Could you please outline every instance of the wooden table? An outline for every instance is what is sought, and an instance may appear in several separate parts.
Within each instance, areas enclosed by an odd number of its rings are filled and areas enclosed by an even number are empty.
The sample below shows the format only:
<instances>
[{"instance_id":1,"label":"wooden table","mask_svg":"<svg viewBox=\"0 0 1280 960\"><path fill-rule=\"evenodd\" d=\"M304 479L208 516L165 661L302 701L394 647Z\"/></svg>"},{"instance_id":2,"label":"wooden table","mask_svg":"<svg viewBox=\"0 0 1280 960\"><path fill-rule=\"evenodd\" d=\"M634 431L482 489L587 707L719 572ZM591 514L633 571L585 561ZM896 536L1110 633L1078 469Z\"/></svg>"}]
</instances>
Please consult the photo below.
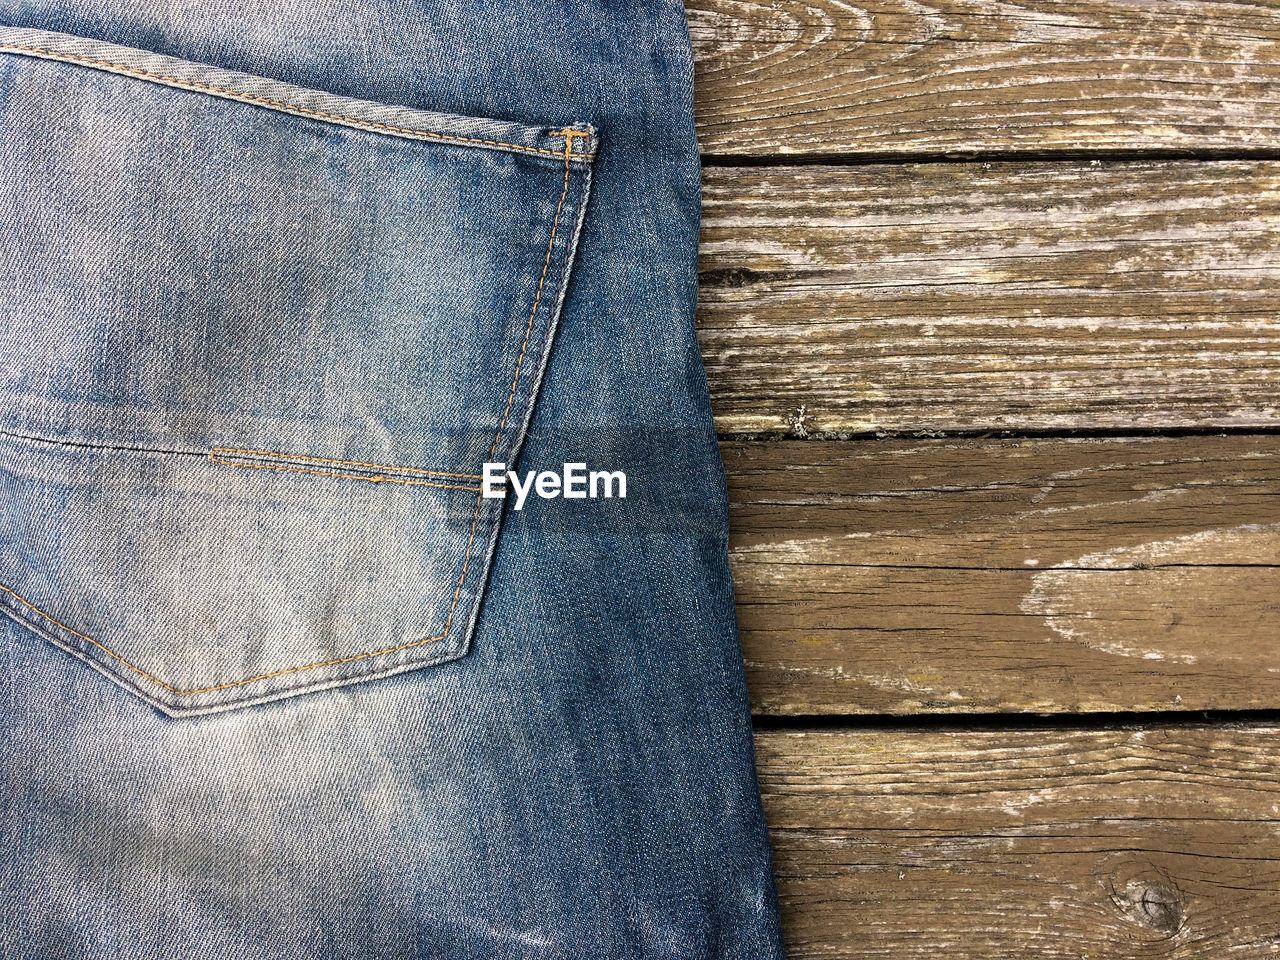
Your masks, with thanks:
<instances>
[{"instance_id":1,"label":"wooden table","mask_svg":"<svg viewBox=\"0 0 1280 960\"><path fill-rule=\"evenodd\" d=\"M790 958L1248 958L1280 955L1280 129L1280 0L1026 0L688 0L705 174L699 329L732 489L732 561Z\"/></svg>"}]
</instances>

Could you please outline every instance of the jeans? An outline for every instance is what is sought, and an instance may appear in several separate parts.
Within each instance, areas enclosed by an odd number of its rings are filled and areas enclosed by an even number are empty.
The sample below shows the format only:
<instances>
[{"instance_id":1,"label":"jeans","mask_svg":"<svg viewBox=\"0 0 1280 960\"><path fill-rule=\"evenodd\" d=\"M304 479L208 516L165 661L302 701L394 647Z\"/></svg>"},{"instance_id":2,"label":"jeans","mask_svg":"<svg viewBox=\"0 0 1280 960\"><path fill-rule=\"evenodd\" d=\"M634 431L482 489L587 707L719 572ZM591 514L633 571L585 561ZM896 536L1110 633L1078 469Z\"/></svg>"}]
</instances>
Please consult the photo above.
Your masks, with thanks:
<instances>
[{"instance_id":1,"label":"jeans","mask_svg":"<svg viewBox=\"0 0 1280 960\"><path fill-rule=\"evenodd\" d=\"M101 0L0 0L0 613L0 797L0 958L780 958L777 902L756 774L728 563L726 494L693 323L700 190L687 29L679 2L215 0L194 4Z\"/></svg>"}]
</instances>

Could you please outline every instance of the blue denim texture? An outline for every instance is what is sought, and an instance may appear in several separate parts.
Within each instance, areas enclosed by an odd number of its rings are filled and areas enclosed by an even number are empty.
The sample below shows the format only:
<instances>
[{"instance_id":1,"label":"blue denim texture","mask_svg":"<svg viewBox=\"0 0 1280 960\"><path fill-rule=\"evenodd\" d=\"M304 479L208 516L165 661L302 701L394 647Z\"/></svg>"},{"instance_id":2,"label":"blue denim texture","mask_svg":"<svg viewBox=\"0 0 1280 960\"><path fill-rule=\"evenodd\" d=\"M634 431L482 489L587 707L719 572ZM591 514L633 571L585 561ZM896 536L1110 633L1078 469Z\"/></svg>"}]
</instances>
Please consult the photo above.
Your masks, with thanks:
<instances>
[{"instance_id":1,"label":"blue denim texture","mask_svg":"<svg viewBox=\"0 0 1280 960\"><path fill-rule=\"evenodd\" d=\"M688 33L680 4L494 0L474 4L216 0L199 4L0 2L0 613L0 748L4 825L0 834L0 959L23 958L780 958L777 902L758 788L727 556L727 500L693 323L700 188ZM575 461L628 475L626 499L491 501L477 492L483 462L539 471Z\"/></svg>"}]
</instances>

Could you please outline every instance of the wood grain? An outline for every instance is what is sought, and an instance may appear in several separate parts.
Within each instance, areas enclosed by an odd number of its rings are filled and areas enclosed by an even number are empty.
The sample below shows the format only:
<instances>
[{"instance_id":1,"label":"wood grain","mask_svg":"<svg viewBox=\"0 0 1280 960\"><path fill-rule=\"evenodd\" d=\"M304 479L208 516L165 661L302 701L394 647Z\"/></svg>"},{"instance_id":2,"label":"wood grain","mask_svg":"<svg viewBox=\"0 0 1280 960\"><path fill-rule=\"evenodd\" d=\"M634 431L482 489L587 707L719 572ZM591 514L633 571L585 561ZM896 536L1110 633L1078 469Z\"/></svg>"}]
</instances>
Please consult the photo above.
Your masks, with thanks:
<instances>
[{"instance_id":1,"label":"wood grain","mask_svg":"<svg viewBox=\"0 0 1280 960\"><path fill-rule=\"evenodd\" d=\"M1280 49L1280 5L1274 2L1203 2L1199 0L1034 0L994 3L979 0L686 0L695 53L695 93L701 143L706 153L732 156L1075 151L1086 150L1242 150L1280 147Z\"/></svg>"},{"instance_id":2,"label":"wood grain","mask_svg":"<svg viewBox=\"0 0 1280 960\"><path fill-rule=\"evenodd\" d=\"M1111 163L1057 162L726 169L705 170L698 331L722 434L846 435L887 431L1150 429L1213 425L1270 426L1280 417L1280 165L1271 162Z\"/></svg>"},{"instance_id":3,"label":"wood grain","mask_svg":"<svg viewBox=\"0 0 1280 960\"><path fill-rule=\"evenodd\" d=\"M1265 708L1280 707L1280 436L1224 436L1069 440L782 441L722 443L730 487L732 564L749 685L756 713L773 715L989 712L1061 713L1098 711Z\"/></svg>"},{"instance_id":4,"label":"wood grain","mask_svg":"<svg viewBox=\"0 0 1280 960\"><path fill-rule=\"evenodd\" d=\"M1225 726L1077 731L832 731L756 734L761 782L774 848L789 959L970 957L974 960L1081 960L1201 960L1206 957L1263 958L1280 950L1280 726Z\"/></svg>"},{"instance_id":5,"label":"wood grain","mask_svg":"<svg viewBox=\"0 0 1280 960\"><path fill-rule=\"evenodd\" d=\"M1280 727L1221 724L1112 729L1017 729L1020 714L1068 714L1088 728L1091 713L1280 707L1280 437L1270 434L1060 439L873 439L890 434L1274 429L1280 407L1280 131L1280 0L1250 3L1134 0L873 0L689 0L699 137L706 158L698 327L731 489L731 551L753 709L772 726L756 736L790 958L1173 959L1276 957L1280 945ZM853 730L862 714L999 713L982 729ZM814 714L850 718L843 729L808 724ZM986 157L988 162L919 163L920 159ZM743 442L743 435L828 440Z\"/></svg>"}]
</instances>

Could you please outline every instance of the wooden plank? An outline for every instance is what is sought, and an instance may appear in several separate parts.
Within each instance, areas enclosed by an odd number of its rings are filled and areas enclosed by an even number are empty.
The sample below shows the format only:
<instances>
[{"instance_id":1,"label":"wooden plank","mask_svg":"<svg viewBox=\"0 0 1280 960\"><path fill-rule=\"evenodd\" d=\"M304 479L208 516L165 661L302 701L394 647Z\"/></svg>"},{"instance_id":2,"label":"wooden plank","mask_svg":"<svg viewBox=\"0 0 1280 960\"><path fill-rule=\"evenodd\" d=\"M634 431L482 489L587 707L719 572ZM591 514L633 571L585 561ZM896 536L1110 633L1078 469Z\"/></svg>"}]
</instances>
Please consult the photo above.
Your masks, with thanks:
<instances>
[{"instance_id":1,"label":"wooden plank","mask_svg":"<svg viewBox=\"0 0 1280 960\"><path fill-rule=\"evenodd\" d=\"M789 959L967 957L971 960L1081 960L1199 960L1206 957L1263 958L1280 952L1280 726L1074 731L918 731L757 733L761 784L772 835Z\"/></svg>"},{"instance_id":2,"label":"wooden plank","mask_svg":"<svg viewBox=\"0 0 1280 960\"><path fill-rule=\"evenodd\" d=\"M705 170L699 330L719 428L725 434L788 432L796 435L975 429L1038 430L1271 425L1280 414L1280 163L1256 162L1091 164L1060 162L725 169Z\"/></svg>"},{"instance_id":3,"label":"wooden plank","mask_svg":"<svg viewBox=\"0 0 1280 960\"><path fill-rule=\"evenodd\" d=\"M1166 0L1029 0L996 4L975 0L773 0L686 0L695 53L695 93L701 146L708 154L741 155L1098 150L1240 150L1279 147L1280 4Z\"/></svg>"},{"instance_id":4,"label":"wooden plank","mask_svg":"<svg viewBox=\"0 0 1280 960\"><path fill-rule=\"evenodd\" d=\"M784 715L1026 711L1047 713L1128 710L1275 708L1280 701L1280 436L1220 436L1091 440L984 440L735 442L722 444L731 499L731 557L749 686L757 713Z\"/></svg>"}]
</instances>

